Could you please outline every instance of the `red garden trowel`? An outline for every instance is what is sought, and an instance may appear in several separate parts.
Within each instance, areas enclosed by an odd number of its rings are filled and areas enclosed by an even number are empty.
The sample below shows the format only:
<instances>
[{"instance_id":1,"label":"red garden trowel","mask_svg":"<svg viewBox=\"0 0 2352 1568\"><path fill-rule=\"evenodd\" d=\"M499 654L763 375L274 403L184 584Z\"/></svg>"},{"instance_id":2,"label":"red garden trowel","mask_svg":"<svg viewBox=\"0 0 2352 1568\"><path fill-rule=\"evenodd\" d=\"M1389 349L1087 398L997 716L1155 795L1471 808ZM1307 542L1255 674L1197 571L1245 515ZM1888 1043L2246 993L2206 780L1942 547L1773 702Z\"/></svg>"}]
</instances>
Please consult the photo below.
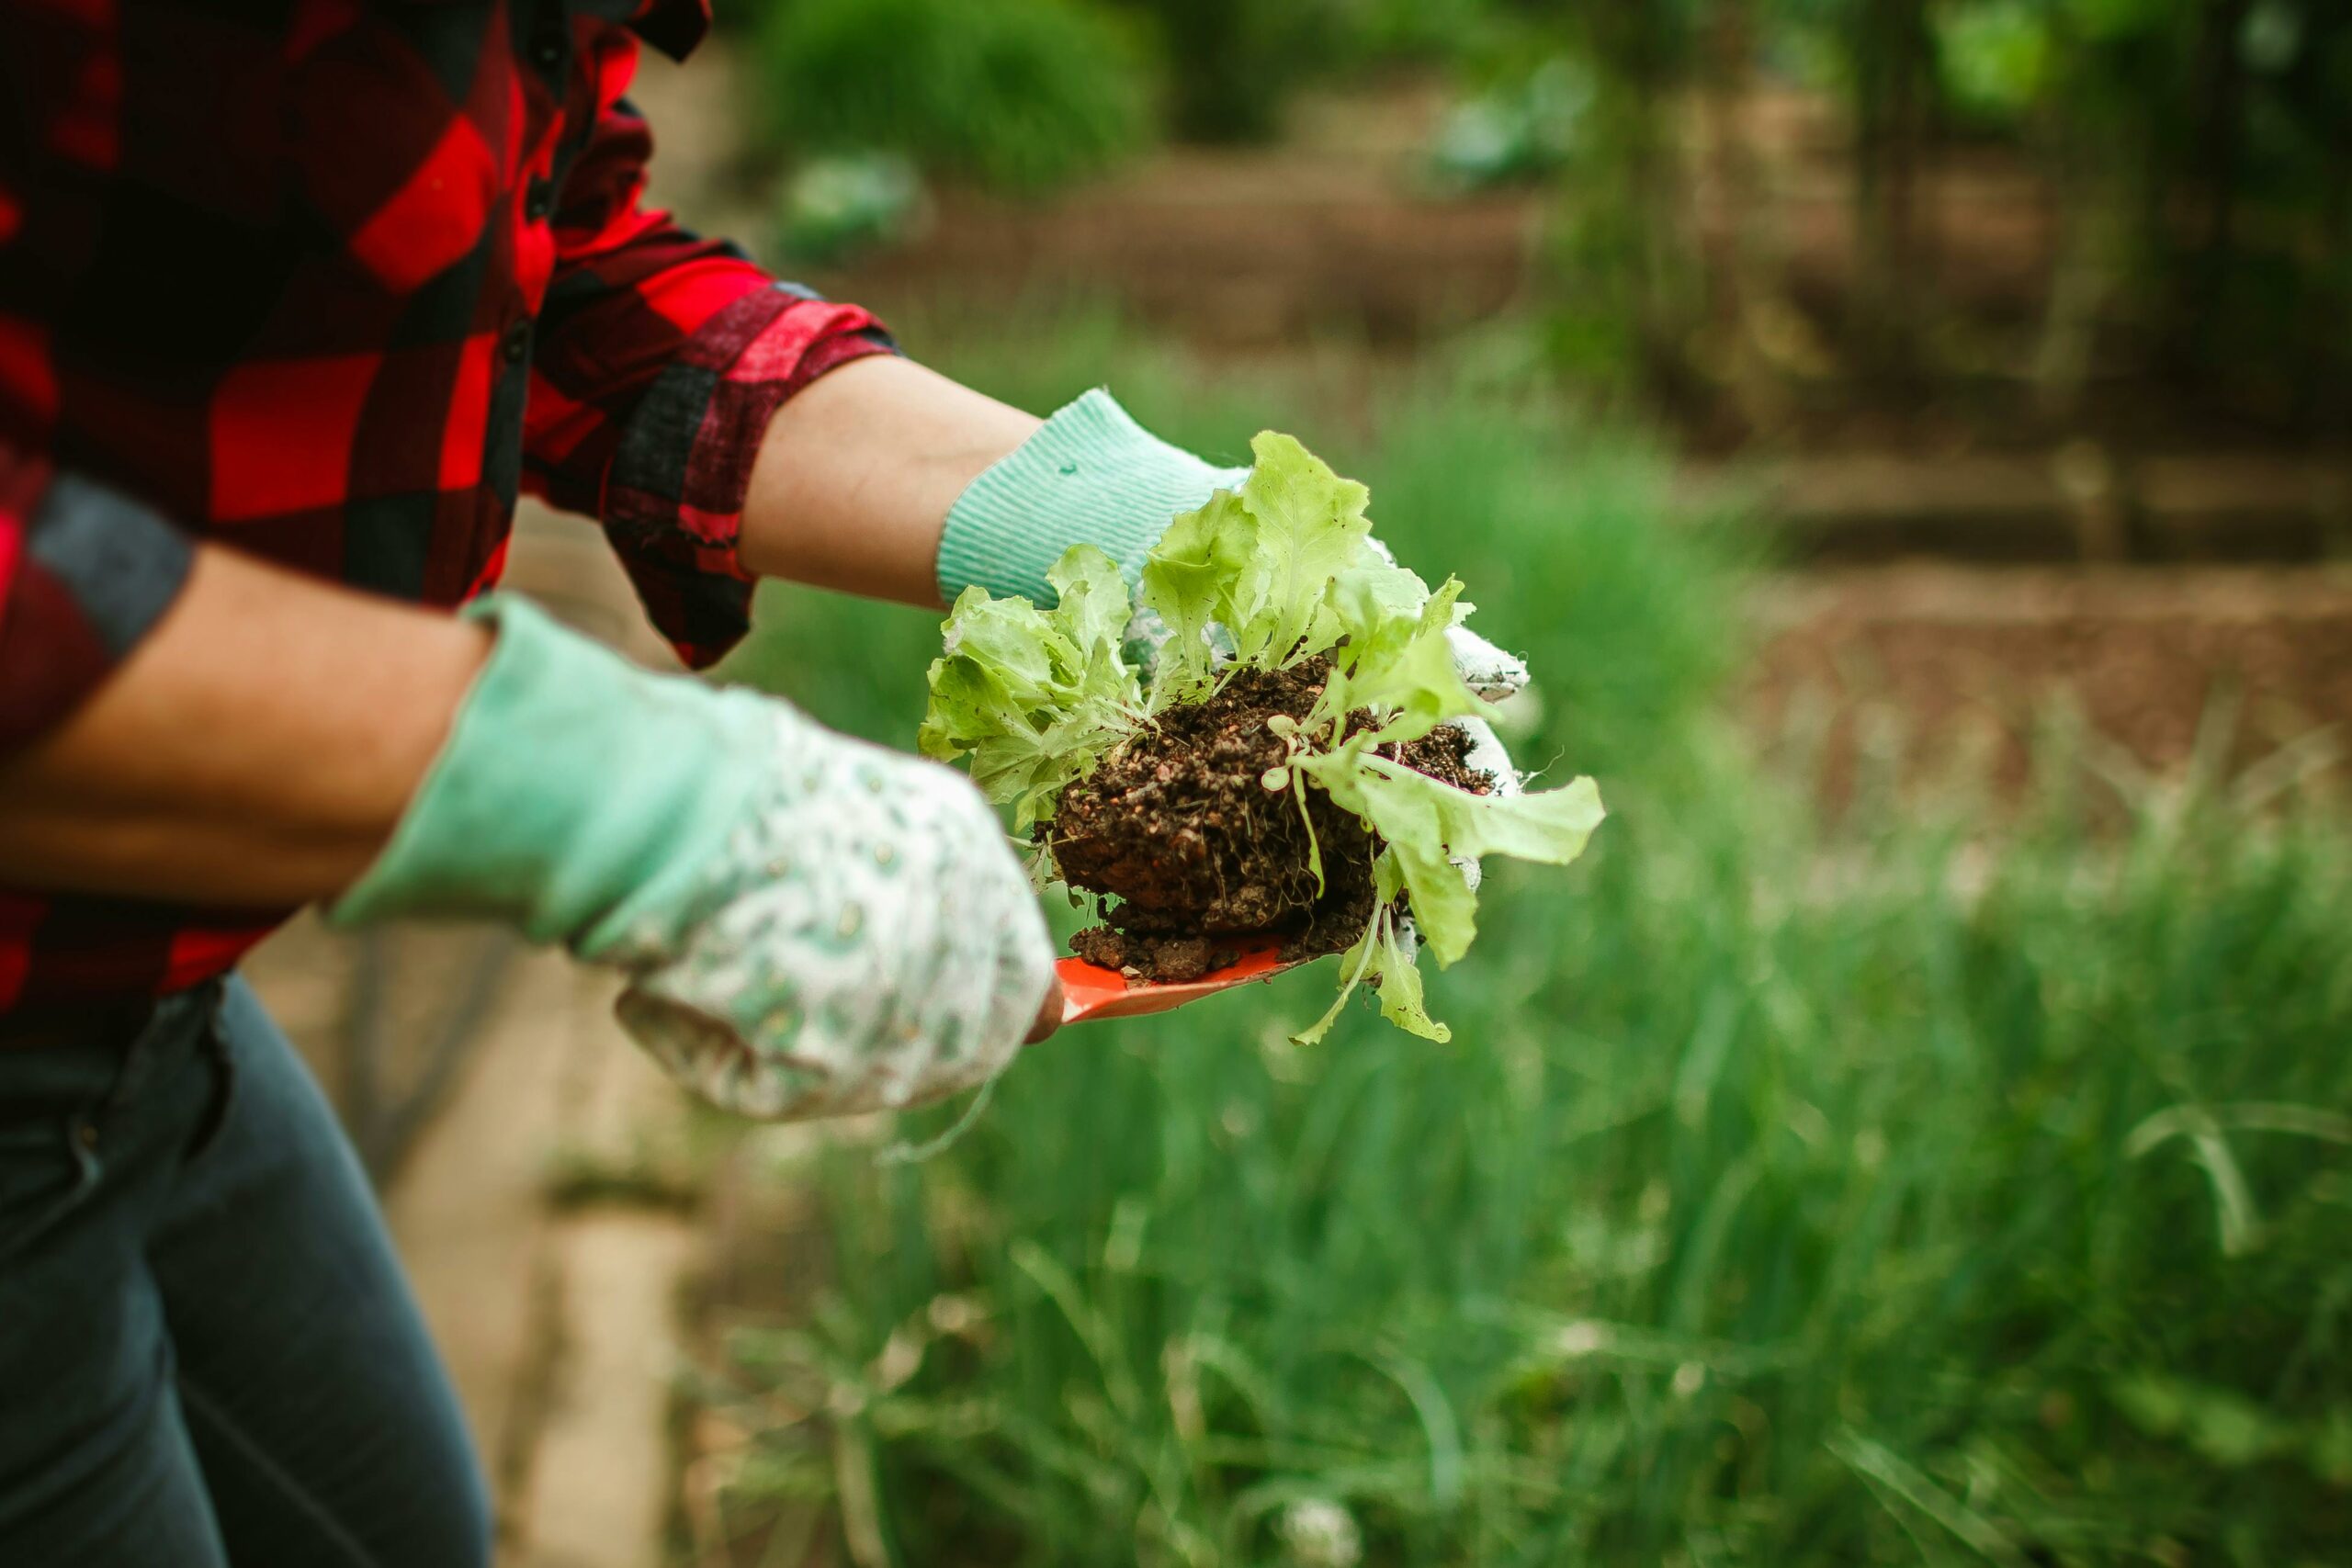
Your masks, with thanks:
<instances>
[{"instance_id":1,"label":"red garden trowel","mask_svg":"<svg viewBox=\"0 0 2352 1568\"><path fill-rule=\"evenodd\" d=\"M1277 944L1269 943L1244 949L1238 960L1192 981L1170 983L1131 981L1122 974L1073 956L1061 958L1057 965L1064 994L1063 1024L1089 1020L1144 1015L1164 1011L1223 989L1266 979L1296 964L1282 961Z\"/></svg>"}]
</instances>

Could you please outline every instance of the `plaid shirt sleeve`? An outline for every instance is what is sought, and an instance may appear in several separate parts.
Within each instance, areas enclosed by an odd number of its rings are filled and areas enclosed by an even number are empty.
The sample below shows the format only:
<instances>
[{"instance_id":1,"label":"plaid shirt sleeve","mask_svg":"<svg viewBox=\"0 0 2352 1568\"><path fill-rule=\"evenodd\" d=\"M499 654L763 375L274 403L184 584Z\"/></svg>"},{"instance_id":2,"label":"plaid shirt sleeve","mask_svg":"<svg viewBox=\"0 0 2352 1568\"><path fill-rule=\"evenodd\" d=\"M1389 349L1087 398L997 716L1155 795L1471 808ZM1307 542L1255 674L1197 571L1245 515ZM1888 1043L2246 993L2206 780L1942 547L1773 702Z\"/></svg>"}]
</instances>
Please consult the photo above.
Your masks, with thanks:
<instances>
[{"instance_id":1,"label":"plaid shirt sleeve","mask_svg":"<svg viewBox=\"0 0 2352 1568\"><path fill-rule=\"evenodd\" d=\"M553 274L539 323L526 417L525 486L557 506L601 518L656 626L692 667L707 666L740 638L747 624L752 581L736 558L743 503L761 436L778 405L820 375L851 359L894 349L871 314L775 280L729 243L702 240L641 202L651 141L646 123L622 95L635 72L637 39L616 33L598 61L598 122L555 203Z\"/></svg>"},{"instance_id":2,"label":"plaid shirt sleeve","mask_svg":"<svg viewBox=\"0 0 2352 1568\"><path fill-rule=\"evenodd\" d=\"M175 599L192 564L193 541L144 506L100 485L50 470L45 463L15 456L0 446L0 759L22 749L53 728L103 682Z\"/></svg>"}]
</instances>

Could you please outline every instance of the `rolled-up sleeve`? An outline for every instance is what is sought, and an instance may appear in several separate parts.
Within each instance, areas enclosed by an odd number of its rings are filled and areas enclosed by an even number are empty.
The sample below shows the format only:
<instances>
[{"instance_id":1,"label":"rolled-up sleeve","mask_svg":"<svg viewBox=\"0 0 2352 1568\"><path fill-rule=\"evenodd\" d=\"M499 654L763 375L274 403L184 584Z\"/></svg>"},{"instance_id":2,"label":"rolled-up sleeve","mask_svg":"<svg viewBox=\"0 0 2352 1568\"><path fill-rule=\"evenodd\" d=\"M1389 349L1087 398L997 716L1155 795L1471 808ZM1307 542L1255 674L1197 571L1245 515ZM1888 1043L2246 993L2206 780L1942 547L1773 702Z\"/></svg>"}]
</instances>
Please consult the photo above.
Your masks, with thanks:
<instances>
[{"instance_id":1,"label":"rolled-up sleeve","mask_svg":"<svg viewBox=\"0 0 2352 1568\"><path fill-rule=\"evenodd\" d=\"M0 759L12 754L45 735L91 695L129 656L178 596L192 566L193 541L152 510L121 493L0 447Z\"/></svg>"},{"instance_id":2,"label":"rolled-up sleeve","mask_svg":"<svg viewBox=\"0 0 2352 1568\"><path fill-rule=\"evenodd\" d=\"M644 121L622 96L635 69L635 41L619 39L601 57L598 121L590 143L566 175L554 217L556 260L535 346L526 422L526 486L556 505L600 518L657 627L692 666L708 664L739 639L747 623L751 581L736 557L743 504L762 434L777 407L820 375L851 359L894 349L870 313L776 280L728 243L703 240L641 203L650 138Z\"/></svg>"}]
</instances>

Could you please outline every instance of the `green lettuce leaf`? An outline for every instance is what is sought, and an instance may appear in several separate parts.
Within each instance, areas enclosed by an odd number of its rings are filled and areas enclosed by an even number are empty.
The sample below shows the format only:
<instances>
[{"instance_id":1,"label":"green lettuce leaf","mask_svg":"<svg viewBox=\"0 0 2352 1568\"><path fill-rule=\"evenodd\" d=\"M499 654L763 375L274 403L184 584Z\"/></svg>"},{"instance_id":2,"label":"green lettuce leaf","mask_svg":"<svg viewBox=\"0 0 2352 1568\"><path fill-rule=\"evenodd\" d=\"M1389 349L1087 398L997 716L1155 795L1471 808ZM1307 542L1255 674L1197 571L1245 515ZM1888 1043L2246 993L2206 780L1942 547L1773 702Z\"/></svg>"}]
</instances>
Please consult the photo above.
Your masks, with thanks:
<instances>
[{"instance_id":1,"label":"green lettuce leaf","mask_svg":"<svg viewBox=\"0 0 2352 1568\"><path fill-rule=\"evenodd\" d=\"M1464 613L1453 579L1412 608L1385 595L1394 583L1344 580L1335 585L1330 608L1345 627L1345 639L1334 649L1332 674L1306 728L1311 748L1293 760L1292 771L1373 827L1389 845L1382 863L1392 867L1420 934L1442 968L1461 957L1476 936L1476 896L1457 862L1496 853L1561 865L1576 859L1603 816L1597 788L1589 778L1544 793L1476 795L1430 777L1378 754L1376 747L1418 739L1446 722L1474 714L1483 705L1461 680L1444 633ZM1373 725L1334 741L1347 716L1368 709Z\"/></svg>"},{"instance_id":2,"label":"green lettuce leaf","mask_svg":"<svg viewBox=\"0 0 2352 1568\"><path fill-rule=\"evenodd\" d=\"M1370 493L1360 482L1342 479L1291 436L1263 431L1251 442L1255 464L1239 495L1256 525L1254 544L1229 583L1221 620L1231 636L1237 661L1247 666L1279 668L1322 650L1309 641L1336 579L1371 556L1364 542L1372 526L1365 512Z\"/></svg>"},{"instance_id":3,"label":"green lettuce leaf","mask_svg":"<svg viewBox=\"0 0 2352 1568\"><path fill-rule=\"evenodd\" d=\"M1415 963L1417 954L1392 905L1402 887L1402 873L1394 852L1385 852L1375 863L1378 907L1374 920L1359 942L1343 956L1341 988L1326 1013L1313 1025L1293 1036L1294 1043L1307 1046L1319 1043L1337 1020L1357 986L1369 979L1376 985L1382 1016L1413 1034L1442 1043L1451 1040L1449 1027L1431 1019L1426 1010L1422 983Z\"/></svg>"},{"instance_id":4,"label":"green lettuce leaf","mask_svg":"<svg viewBox=\"0 0 2352 1568\"><path fill-rule=\"evenodd\" d=\"M1215 685L1220 667L1279 669L1326 651L1354 630L1403 615L1409 623L1430 594L1419 578L1386 562L1368 544L1367 492L1363 485L1340 478L1291 437L1264 431L1251 444L1257 462L1238 491L1218 491L1202 509L1178 516L1141 567L1138 603L1159 616L1171 634L1154 662L1152 708L1197 700Z\"/></svg>"},{"instance_id":5,"label":"green lettuce leaf","mask_svg":"<svg viewBox=\"0 0 2352 1568\"><path fill-rule=\"evenodd\" d=\"M1558 789L1510 795L1474 795L1366 750L1302 760L1294 766L1325 786L1336 802L1372 824L1396 854L1403 886L1418 928L1442 967L1450 965L1465 952L1476 933L1476 897L1454 861L1499 855L1565 866L1578 857L1604 815L1597 786L1585 777Z\"/></svg>"},{"instance_id":6,"label":"green lettuce leaf","mask_svg":"<svg viewBox=\"0 0 2352 1568\"><path fill-rule=\"evenodd\" d=\"M968 756L974 781L992 802L1013 806L1016 831L1050 818L1054 801L1066 785L1083 776L1142 720L1138 678L1124 659L1121 644L1129 614L1127 592L1114 561L1093 547L1079 546L1067 552L1047 574L1060 599L1055 608L1042 612L1023 598L997 599L977 586L960 595L946 624L944 651L929 668L930 704L918 738L922 753L945 761Z\"/></svg>"},{"instance_id":7,"label":"green lettuce leaf","mask_svg":"<svg viewBox=\"0 0 2352 1568\"><path fill-rule=\"evenodd\" d=\"M1348 715L1368 709L1377 716L1374 729L1349 739L1359 751L1375 745L1418 739L1442 723L1477 711L1481 703L1461 680L1445 632L1460 585L1451 580L1438 594L1431 595L1422 615L1353 633L1334 651L1333 671L1307 723L1309 734L1324 734Z\"/></svg>"},{"instance_id":8,"label":"green lettuce leaf","mask_svg":"<svg viewBox=\"0 0 2352 1568\"><path fill-rule=\"evenodd\" d=\"M1146 560L1140 573L1138 603L1160 617L1170 635L1154 660L1150 706L1155 712L1173 703L1199 698L1213 685L1217 652L1211 631L1229 607L1229 592L1255 547L1257 526L1245 503L1234 491L1220 490L1199 510L1178 515Z\"/></svg>"},{"instance_id":9,"label":"green lettuce leaf","mask_svg":"<svg viewBox=\"0 0 2352 1568\"><path fill-rule=\"evenodd\" d=\"M1121 651L1125 629L1132 614L1128 591L1116 563L1101 550L1084 545L1070 547L1048 570L1047 580L1058 595L1057 608L1044 613L1047 621L1069 638L1091 661L1107 661L1123 677L1129 675Z\"/></svg>"}]
</instances>

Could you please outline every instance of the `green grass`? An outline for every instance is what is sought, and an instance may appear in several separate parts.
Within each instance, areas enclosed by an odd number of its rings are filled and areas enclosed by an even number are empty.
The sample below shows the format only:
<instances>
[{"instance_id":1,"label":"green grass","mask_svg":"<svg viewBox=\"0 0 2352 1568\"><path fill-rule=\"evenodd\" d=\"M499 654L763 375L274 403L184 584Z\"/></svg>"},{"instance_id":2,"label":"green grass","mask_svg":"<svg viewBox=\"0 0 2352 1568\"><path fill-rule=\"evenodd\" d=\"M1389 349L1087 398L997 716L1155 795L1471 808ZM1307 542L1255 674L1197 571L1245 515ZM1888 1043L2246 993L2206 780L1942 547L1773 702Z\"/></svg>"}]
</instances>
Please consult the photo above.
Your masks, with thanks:
<instances>
[{"instance_id":1,"label":"green grass","mask_svg":"<svg viewBox=\"0 0 2352 1568\"><path fill-rule=\"evenodd\" d=\"M960 1143L913 1167L843 1145L808 1168L831 1229L831 1272L800 1324L736 1335L724 1375L755 1438L728 1498L742 1521L790 1496L832 1496L852 1560L864 1563L1340 1563L1357 1560L1309 1527L1332 1502L1367 1563L2321 1563L2352 1538L2352 843L2324 814L2237 811L2209 788L2147 792L2096 836L2063 803L1998 824L1963 792L1905 805L1874 794L1829 828L1719 717L1747 548L1733 527L1665 525L1661 463L1640 441L1586 432L1539 397L1449 380L1378 394L1323 421L1315 387L1204 382L1176 362L1078 332L1069 366L977 354L961 369L1035 404L1104 375L1162 429L1231 452L1261 419L1296 431L1373 487L1375 517L1407 562L1464 576L1489 630L1535 662L1544 705L1521 760L1599 775L1614 815L1571 873L1501 867L1470 958L1429 981L1454 1043L1432 1047L1359 1012L1312 1052L1284 1043L1329 995L1325 968L1159 1020L1069 1031L1019 1065ZM835 722L904 743L918 715L933 618L785 593L749 661Z\"/></svg>"}]
</instances>

